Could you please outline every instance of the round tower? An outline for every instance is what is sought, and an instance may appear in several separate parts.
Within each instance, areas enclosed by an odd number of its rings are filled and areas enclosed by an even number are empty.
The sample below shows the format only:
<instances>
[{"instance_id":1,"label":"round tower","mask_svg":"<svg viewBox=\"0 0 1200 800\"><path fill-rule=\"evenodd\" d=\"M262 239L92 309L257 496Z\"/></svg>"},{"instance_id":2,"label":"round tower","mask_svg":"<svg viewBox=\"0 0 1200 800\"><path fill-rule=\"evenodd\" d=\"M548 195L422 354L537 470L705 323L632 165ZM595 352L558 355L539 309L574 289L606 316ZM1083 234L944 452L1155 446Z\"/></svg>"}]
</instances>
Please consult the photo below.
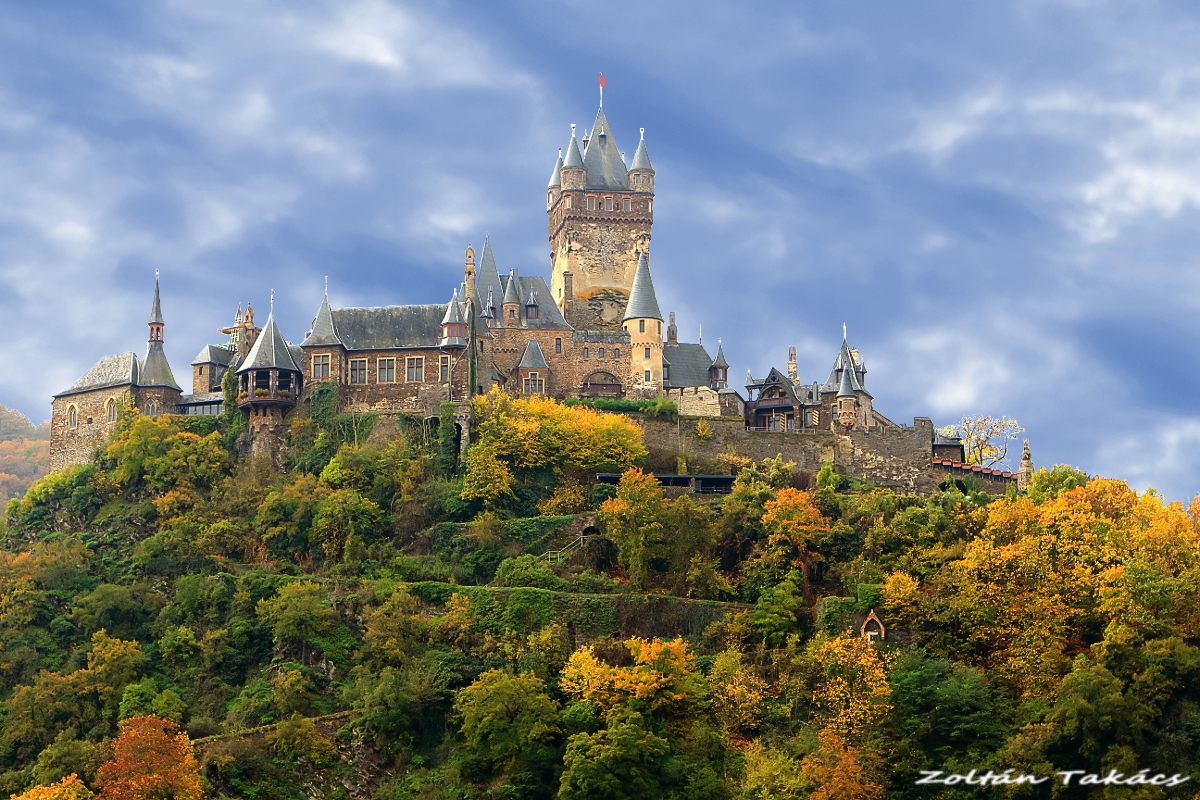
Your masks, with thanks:
<instances>
[{"instance_id":1,"label":"round tower","mask_svg":"<svg viewBox=\"0 0 1200 800\"><path fill-rule=\"evenodd\" d=\"M623 323L630 337L631 358L630 363L632 386L645 392L655 392L663 390L663 320L656 298L646 253L641 253Z\"/></svg>"}]
</instances>

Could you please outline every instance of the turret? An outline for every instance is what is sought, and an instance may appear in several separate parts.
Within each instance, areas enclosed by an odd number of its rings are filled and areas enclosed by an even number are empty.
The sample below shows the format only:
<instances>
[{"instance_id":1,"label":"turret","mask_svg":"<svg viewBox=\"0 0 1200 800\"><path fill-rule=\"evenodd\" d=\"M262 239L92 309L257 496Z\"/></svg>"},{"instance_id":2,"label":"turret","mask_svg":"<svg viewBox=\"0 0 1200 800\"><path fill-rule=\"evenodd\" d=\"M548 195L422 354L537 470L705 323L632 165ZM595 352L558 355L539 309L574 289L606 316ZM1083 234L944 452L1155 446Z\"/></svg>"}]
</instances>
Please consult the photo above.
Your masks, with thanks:
<instances>
[{"instance_id":1,"label":"turret","mask_svg":"<svg viewBox=\"0 0 1200 800\"><path fill-rule=\"evenodd\" d=\"M847 432L854 427L858 403L851 376L852 365L845 365L842 370L839 388L836 398L837 420Z\"/></svg>"},{"instance_id":2,"label":"turret","mask_svg":"<svg viewBox=\"0 0 1200 800\"><path fill-rule=\"evenodd\" d=\"M469 300L473 301L477 298L476 289L476 276L475 253L473 246L469 245L465 252L464 279L466 286L464 297Z\"/></svg>"},{"instance_id":3,"label":"turret","mask_svg":"<svg viewBox=\"0 0 1200 800\"><path fill-rule=\"evenodd\" d=\"M635 191L652 193L654 189L654 180L655 172L651 165L644 139L644 127L640 129L641 138L632 163L629 169L629 175L630 187Z\"/></svg>"},{"instance_id":4,"label":"turret","mask_svg":"<svg viewBox=\"0 0 1200 800\"><path fill-rule=\"evenodd\" d=\"M273 297L267 322L242 365L237 370L239 381L238 405L249 413L252 420L262 417L272 417L272 425L282 418L282 413L294 406L302 388L302 371L297 360L297 354L285 340L273 319Z\"/></svg>"},{"instance_id":5,"label":"turret","mask_svg":"<svg viewBox=\"0 0 1200 800\"><path fill-rule=\"evenodd\" d=\"M561 193L562 185L562 176L561 171L564 164L562 150L560 150L547 187L547 210L551 209Z\"/></svg>"},{"instance_id":6,"label":"turret","mask_svg":"<svg viewBox=\"0 0 1200 800\"><path fill-rule=\"evenodd\" d=\"M798 366L796 348L792 345L789 349L787 367L787 374L789 379L794 383L798 382Z\"/></svg>"},{"instance_id":7,"label":"turret","mask_svg":"<svg viewBox=\"0 0 1200 800\"><path fill-rule=\"evenodd\" d=\"M165 323L161 309L159 282L159 277L156 271L155 287L149 321L149 336L146 355L139 369L138 385L143 386L160 386L182 392L175 380L164 350L164 333Z\"/></svg>"},{"instance_id":8,"label":"turret","mask_svg":"<svg viewBox=\"0 0 1200 800\"><path fill-rule=\"evenodd\" d=\"M643 252L639 257L637 269L623 322L624 327L630 336L631 350L630 369L634 385L647 389L660 389L663 385L663 322L652 281L647 255Z\"/></svg>"},{"instance_id":9,"label":"turret","mask_svg":"<svg viewBox=\"0 0 1200 800\"><path fill-rule=\"evenodd\" d=\"M1034 473L1034 465L1032 461L1029 445L1029 441L1026 439L1023 445L1023 450L1018 471L1016 477L1018 490L1024 490L1028 488Z\"/></svg>"},{"instance_id":10,"label":"turret","mask_svg":"<svg viewBox=\"0 0 1200 800\"><path fill-rule=\"evenodd\" d=\"M715 358L709 369L710 388L717 390L728 388L728 372L729 366L723 352L723 346L720 338L718 341L718 350Z\"/></svg>"},{"instance_id":11,"label":"turret","mask_svg":"<svg viewBox=\"0 0 1200 800\"><path fill-rule=\"evenodd\" d=\"M672 345L678 345L678 335L675 317L675 312L669 312L669 322L667 328L667 344Z\"/></svg>"},{"instance_id":12,"label":"turret","mask_svg":"<svg viewBox=\"0 0 1200 800\"><path fill-rule=\"evenodd\" d=\"M576 126L571 124L571 137L567 149L567 154L560 167L561 181L561 189L565 190L576 189L583 189L585 185L587 172L575 133Z\"/></svg>"},{"instance_id":13,"label":"turret","mask_svg":"<svg viewBox=\"0 0 1200 800\"><path fill-rule=\"evenodd\" d=\"M513 268L506 286L502 303L502 327L519 327L520 321L520 309L521 301L518 280L518 271Z\"/></svg>"},{"instance_id":14,"label":"turret","mask_svg":"<svg viewBox=\"0 0 1200 800\"><path fill-rule=\"evenodd\" d=\"M159 279L159 274L156 270L155 286L150 317L148 322L150 330L149 337L149 341L163 341L165 323L161 311Z\"/></svg>"},{"instance_id":15,"label":"turret","mask_svg":"<svg viewBox=\"0 0 1200 800\"><path fill-rule=\"evenodd\" d=\"M444 348L462 348L467 346L468 340L467 321L463 311L463 304L456 290L441 321L442 334L440 346Z\"/></svg>"}]
</instances>

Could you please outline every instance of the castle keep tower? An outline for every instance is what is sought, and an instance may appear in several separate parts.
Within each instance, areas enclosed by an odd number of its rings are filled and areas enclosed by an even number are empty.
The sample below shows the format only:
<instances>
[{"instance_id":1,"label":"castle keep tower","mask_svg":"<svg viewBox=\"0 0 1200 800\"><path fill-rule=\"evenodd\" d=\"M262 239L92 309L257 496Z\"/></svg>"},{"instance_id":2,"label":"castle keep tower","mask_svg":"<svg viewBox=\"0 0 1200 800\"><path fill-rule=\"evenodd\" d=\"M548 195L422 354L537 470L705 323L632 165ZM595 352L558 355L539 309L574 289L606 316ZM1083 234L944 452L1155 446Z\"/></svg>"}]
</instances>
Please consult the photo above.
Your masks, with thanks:
<instances>
[{"instance_id":1,"label":"castle keep tower","mask_svg":"<svg viewBox=\"0 0 1200 800\"><path fill-rule=\"evenodd\" d=\"M551 248L551 290L555 301L572 327L587 330L620 330L640 257L648 256L653 222L654 174L643 137L628 168L601 106L590 133L585 133L582 150L573 126L565 157L558 156L547 190L548 229Z\"/></svg>"}]
</instances>

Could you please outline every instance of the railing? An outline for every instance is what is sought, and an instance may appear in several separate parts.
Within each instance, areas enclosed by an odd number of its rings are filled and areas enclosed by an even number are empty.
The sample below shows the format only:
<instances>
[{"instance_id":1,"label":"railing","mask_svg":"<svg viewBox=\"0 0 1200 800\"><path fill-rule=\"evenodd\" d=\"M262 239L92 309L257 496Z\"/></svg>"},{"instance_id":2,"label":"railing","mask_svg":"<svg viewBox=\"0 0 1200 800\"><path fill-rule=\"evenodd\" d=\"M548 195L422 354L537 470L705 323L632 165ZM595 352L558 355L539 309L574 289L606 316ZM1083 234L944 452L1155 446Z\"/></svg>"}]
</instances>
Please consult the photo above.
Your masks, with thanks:
<instances>
[{"instance_id":1,"label":"railing","mask_svg":"<svg viewBox=\"0 0 1200 800\"><path fill-rule=\"evenodd\" d=\"M566 555L583 546L583 544L592 539L601 538L599 534L583 534L563 547L557 550L549 550L544 554L544 558L549 562L556 563L560 563Z\"/></svg>"}]
</instances>

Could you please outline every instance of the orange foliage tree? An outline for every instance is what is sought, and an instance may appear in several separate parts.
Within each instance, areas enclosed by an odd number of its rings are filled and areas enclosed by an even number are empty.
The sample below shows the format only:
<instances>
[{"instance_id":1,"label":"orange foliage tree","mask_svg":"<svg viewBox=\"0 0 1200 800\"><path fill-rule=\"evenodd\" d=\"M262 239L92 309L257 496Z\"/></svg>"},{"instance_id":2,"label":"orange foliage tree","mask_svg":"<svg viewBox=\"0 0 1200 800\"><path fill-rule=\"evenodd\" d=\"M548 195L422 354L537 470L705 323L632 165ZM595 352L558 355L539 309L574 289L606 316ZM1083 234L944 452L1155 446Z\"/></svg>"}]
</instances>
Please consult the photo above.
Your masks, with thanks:
<instances>
[{"instance_id":1,"label":"orange foliage tree","mask_svg":"<svg viewBox=\"0 0 1200 800\"><path fill-rule=\"evenodd\" d=\"M105 800L201 800L204 795L197 762L188 735L179 731L175 723L157 716L150 715L129 718L122 723L121 732L114 744L113 758L101 766L99 772L100 799Z\"/></svg>"}]
</instances>

